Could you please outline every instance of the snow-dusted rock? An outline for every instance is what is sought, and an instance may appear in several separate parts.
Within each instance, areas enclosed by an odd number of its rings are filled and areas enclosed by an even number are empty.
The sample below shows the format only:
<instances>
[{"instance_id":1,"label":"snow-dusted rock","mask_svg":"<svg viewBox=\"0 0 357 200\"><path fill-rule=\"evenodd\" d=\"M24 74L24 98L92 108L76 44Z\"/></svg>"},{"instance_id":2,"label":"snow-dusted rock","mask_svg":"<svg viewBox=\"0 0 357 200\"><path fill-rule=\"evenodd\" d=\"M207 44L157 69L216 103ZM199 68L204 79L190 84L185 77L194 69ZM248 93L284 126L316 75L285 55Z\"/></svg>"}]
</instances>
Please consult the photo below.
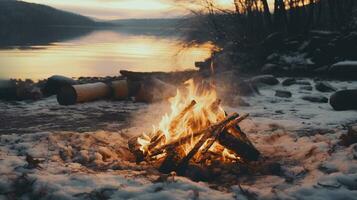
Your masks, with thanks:
<instances>
[{"instance_id":1,"label":"snow-dusted rock","mask_svg":"<svg viewBox=\"0 0 357 200\"><path fill-rule=\"evenodd\" d=\"M284 98L288 98L292 97L292 93L288 91L284 90L276 90L275 96Z\"/></svg>"},{"instance_id":2,"label":"snow-dusted rock","mask_svg":"<svg viewBox=\"0 0 357 200\"><path fill-rule=\"evenodd\" d=\"M326 82L317 82L315 86L316 90L320 91L321 92L333 92L337 90L337 89L330 84Z\"/></svg>"},{"instance_id":3,"label":"snow-dusted rock","mask_svg":"<svg viewBox=\"0 0 357 200\"><path fill-rule=\"evenodd\" d=\"M332 77L333 76L344 78L357 78L357 61L342 61L344 62L339 62L332 65L329 69L329 73Z\"/></svg>"},{"instance_id":4,"label":"snow-dusted rock","mask_svg":"<svg viewBox=\"0 0 357 200\"><path fill-rule=\"evenodd\" d=\"M340 110L338 111L345 110L357 110L357 89L355 90L342 90L335 93L330 97L330 105L336 110Z\"/></svg>"},{"instance_id":5,"label":"snow-dusted rock","mask_svg":"<svg viewBox=\"0 0 357 200\"><path fill-rule=\"evenodd\" d=\"M297 82L295 78L289 78L285 79L282 83L283 86L289 86L295 84Z\"/></svg>"},{"instance_id":6,"label":"snow-dusted rock","mask_svg":"<svg viewBox=\"0 0 357 200\"><path fill-rule=\"evenodd\" d=\"M279 80L272 75L259 75L261 76L256 76L251 79L251 82L255 84L259 84L260 83L270 85L275 85L279 84Z\"/></svg>"},{"instance_id":7,"label":"snow-dusted rock","mask_svg":"<svg viewBox=\"0 0 357 200\"><path fill-rule=\"evenodd\" d=\"M326 97L322 95L315 94L313 95L307 95L302 97L303 100L309 101L315 103L328 103L328 98L326 98Z\"/></svg>"}]
</instances>

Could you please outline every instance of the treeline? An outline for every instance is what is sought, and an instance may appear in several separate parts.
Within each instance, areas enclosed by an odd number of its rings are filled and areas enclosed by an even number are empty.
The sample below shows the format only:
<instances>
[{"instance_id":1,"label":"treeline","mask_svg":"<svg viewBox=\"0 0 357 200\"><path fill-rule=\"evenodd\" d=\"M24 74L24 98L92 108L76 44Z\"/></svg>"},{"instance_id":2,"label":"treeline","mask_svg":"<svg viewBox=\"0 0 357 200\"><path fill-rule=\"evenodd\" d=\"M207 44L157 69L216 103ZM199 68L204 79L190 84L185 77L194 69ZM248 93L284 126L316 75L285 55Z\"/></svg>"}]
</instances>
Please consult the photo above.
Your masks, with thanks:
<instances>
[{"instance_id":1,"label":"treeline","mask_svg":"<svg viewBox=\"0 0 357 200\"><path fill-rule=\"evenodd\" d=\"M248 43L260 41L271 33L277 32L281 32L289 36L301 34L306 34L311 30L319 30L340 31L350 28L351 17L357 4L356 0L275 0L271 1L267 0L234 0L235 11L221 9L216 5L214 0L205 0L204 10L199 12L194 11L195 16L190 21L192 28L188 34L186 33L187 39L196 42L200 40L197 36L200 35L202 40L210 40L217 43L228 42ZM202 37L202 30L206 30L205 38Z\"/></svg>"}]
</instances>

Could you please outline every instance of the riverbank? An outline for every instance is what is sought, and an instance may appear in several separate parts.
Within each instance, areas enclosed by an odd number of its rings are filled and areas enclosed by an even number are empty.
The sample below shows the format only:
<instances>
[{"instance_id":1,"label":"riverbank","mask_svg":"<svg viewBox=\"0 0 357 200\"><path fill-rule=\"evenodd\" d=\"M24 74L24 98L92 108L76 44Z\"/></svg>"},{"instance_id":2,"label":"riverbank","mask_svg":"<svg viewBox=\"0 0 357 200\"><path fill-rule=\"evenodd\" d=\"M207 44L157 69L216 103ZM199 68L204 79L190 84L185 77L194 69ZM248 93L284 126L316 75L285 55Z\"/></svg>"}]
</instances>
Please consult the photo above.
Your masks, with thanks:
<instances>
[{"instance_id":1,"label":"riverbank","mask_svg":"<svg viewBox=\"0 0 357 200\"><path fill-rule=\"evenodd\" d=\"M356 111L334 111L327 102L312 102L302 99L303 96L318 94L328 96L334 92L320 92L314 88L315 80L304 78L290 85L282 84L287 78L277 78L279 83L272 85L257 83L259 93L237 96L230 92L219 90L219 94L222 99L223 108L228 112L250 113L251 118L241 123L241 127L266 159L276 160L280 166L276 174L247 174L240 177L226 176L223 183L207 182L195 182L183 177L164 176L148 165L136 165L127 148L127 139L151 129L169 109L169 104L165 101L149 104L135 103L131 101L121 101L103 100L69 106L59 106L54 96L39 101L27 102L0 102L2 113L0 123L0 167L0 197L10 197L57 198L69 199L74 198L83 199L95 196L110 198L134 198L139 199L152 198L185 199L190 198L223 199L247 198L251 195L258 199L269 198L277 198L292 199L296 198L313 199L319 198L330 199L352 199L357 195L355 191L356 186L355 181L357 175L356 144L345 147L341 142L340 137L348 132L348 128L357 123ZM333 81L329 83L338 90L356 88L357 82L341 81ZM28 163L27 154L43 161L37 167ZM292 97L275 96L278 90L286 90L291 92ZM313 90L306 90L309 83ZM247 103L242 106L242 100Z\"/></svg>"}]
</instances>

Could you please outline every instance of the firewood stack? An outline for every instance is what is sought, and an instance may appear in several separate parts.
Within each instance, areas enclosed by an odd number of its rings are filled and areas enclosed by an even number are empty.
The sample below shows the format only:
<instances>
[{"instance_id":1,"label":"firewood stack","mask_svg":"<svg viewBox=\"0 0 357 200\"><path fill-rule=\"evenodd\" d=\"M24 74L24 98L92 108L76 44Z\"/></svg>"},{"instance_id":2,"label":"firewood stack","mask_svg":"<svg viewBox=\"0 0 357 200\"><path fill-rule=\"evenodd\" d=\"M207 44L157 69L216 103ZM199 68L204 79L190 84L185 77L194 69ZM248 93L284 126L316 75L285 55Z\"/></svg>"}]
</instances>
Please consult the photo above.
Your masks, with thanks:
<instances>
[{"instance_id":1,"label":"firewood stack","mask_svg":"<svg viewBox=\"0 0 357 200\"><path fill-rule=\"evenodd\" d=\"M143 161L146 161L158 167L159 171L163 173L169 173L174 171L183 176L191 165L206 165L214 159L217 160L220 156L222 159L222 153L210 151L210 149L215 143L236 155L235 159L231 159L240 163L246 163L250 161L257 161L260 156L260 152L255 147L243 131L239 128L239 123L244 120L249 116L248 114L240 115L236 113L233 113L222 120L205 127L198 131L163 144L165 137L163 134L157 134L151 138L147 150L143 151L139 148L141 147L138 141L138 137L135 137L129 140L128 144L130 150L134 155L138 164ZM182 117L190 112L196 104L194 100L189 104L171 121L170 130L175 129L175 125L180 121ZM197 141L189 151L184 152L182 146L193 140ZM218 100L216 107L220 102Z\"/></svg>"}]
</instances>

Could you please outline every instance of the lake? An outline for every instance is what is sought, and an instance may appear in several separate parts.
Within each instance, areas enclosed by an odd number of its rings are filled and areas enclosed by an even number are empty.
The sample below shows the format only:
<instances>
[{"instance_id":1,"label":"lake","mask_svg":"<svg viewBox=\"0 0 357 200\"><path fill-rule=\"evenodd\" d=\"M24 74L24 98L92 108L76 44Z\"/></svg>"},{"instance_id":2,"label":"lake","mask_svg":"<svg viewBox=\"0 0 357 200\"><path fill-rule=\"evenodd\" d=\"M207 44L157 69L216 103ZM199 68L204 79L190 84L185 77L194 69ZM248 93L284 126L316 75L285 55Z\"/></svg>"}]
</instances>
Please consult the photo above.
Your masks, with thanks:
<instances>
[{"instance_id":1,"label":"lake","mask_svg":"<svg viewBox=\"0 0 357 200\"><path fill-rule=\"evenodd\" d=\"M151 71L177 71L181 70L194 69L194 62L202 60L209 56L212 45L208 44L187 48L183 50L179 38L171 34L156 34L159 32L150 32L136 29L135 31L123 29L103 30L93 30L83 31L73 34L72 31L58 31L54 29L50 31L39 31L27 33L20 37L13 34L9 34L0 41L0 78L19 78L23 79L28 78L36 80L46 78L52 75L64 75L69 77L92 76L115 76L119 74L119 70L127 70L148 72Z\"/></svg>"}]
</instances>

